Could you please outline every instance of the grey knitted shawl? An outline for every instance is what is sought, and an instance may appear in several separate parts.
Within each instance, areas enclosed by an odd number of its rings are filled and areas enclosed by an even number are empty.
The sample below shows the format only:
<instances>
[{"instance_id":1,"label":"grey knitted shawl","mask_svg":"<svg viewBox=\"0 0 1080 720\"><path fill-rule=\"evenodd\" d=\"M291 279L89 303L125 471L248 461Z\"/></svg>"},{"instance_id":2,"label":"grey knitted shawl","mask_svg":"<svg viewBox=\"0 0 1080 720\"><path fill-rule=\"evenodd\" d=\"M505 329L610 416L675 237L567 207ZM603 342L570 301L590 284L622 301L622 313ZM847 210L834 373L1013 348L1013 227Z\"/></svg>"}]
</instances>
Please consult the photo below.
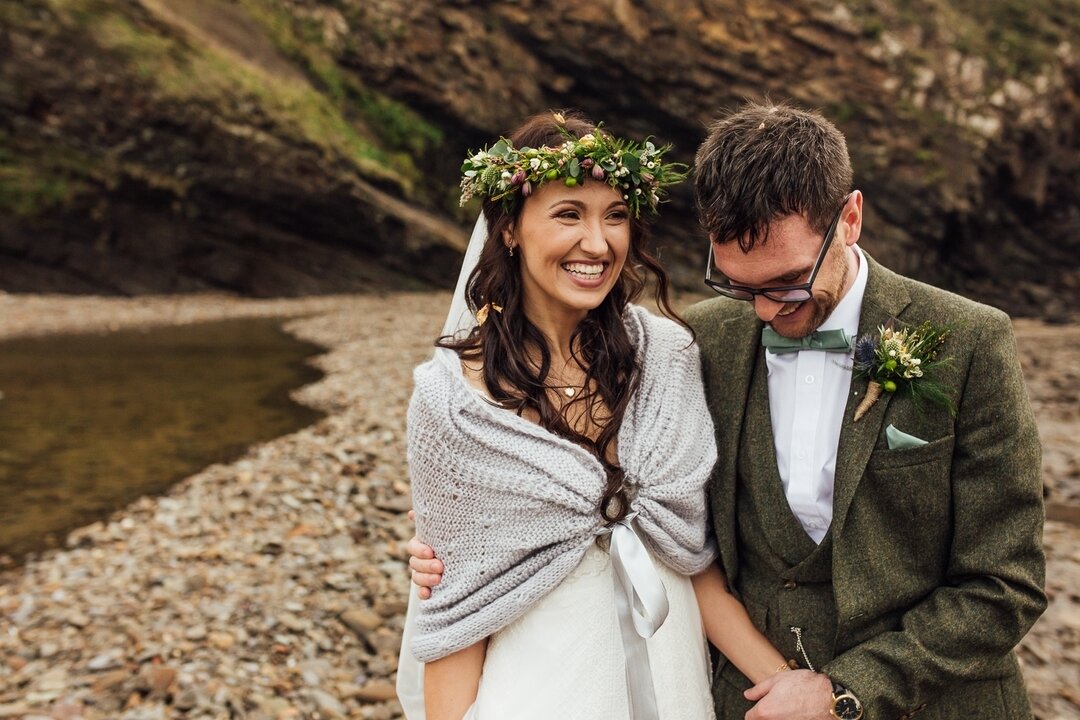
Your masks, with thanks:
<instances>
[{"instance_id":1,"label":"grey knitted shawl","mask_svg":"<svg viewBox=\"0 0 1080 720\"><path fill-rule=\"evenodd\" d=\"M417 659L427 663L466 647L507 626L558 585L578 564L586 550L606 528L597 508L605 486L605 474L599 461L587 450L485 400L464 378L456 353L439 349L433 359L417 367L408 417L408 455L419 538L433 547L445 565L444 577L429 600L421 602L411 649ZM640 535L659 560L684 575L699 572L714 559L715 549L706 526L705 484L716 459L713 429L704 395L698 349L682 326L632 305L623 316L642 371L640 386L630 401L618 436L618 457L636 496L632 503Z\"/></svg>"}]
</instances>

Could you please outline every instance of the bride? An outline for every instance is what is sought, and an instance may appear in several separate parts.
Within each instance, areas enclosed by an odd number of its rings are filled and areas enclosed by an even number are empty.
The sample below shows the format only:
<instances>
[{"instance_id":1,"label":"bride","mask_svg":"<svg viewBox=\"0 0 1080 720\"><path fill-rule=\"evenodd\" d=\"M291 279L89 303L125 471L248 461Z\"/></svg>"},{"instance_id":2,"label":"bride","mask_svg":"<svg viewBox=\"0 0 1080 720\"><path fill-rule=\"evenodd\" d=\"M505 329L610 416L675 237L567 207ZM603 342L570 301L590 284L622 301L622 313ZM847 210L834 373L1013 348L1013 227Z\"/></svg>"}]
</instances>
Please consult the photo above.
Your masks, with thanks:
<instances>
[{"instance_id":1,"label":"bride","mask_svg":"<svg viewBox=\"0 0 1080 720\"><path fill-rule=\"evenodd\" d=\"M452 310L434 358L417 368L408 419L408 449L418 538L435 550L445 569L429 600L411 601L399 670L399 696L410 720L459 720L463 718L693 720L713 717L704 629L712 643L754 682L787 668L783 658L756 630L718 571L706 526L704 487L717 455L692 335L667 303L667 276L646 250L646 216L655 214L668 186L683 179L682 166L662 161L668 148L618 139L576 114L535 115L508 137L465 160L462 201L478 195L484 202L456 299L468 304ZM632 304L644 288L647 273L654 278L660 318Z\"/></svg>"}]
</instances>

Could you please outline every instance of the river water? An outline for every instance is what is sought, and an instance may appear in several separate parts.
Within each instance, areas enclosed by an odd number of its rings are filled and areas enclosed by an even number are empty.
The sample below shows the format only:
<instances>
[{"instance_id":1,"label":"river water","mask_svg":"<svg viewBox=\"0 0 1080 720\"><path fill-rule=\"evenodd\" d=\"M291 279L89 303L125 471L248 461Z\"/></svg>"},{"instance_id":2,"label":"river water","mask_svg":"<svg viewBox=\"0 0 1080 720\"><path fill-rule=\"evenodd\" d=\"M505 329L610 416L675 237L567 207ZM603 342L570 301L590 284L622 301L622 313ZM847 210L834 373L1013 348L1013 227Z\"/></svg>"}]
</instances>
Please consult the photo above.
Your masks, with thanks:
<instances>
[{"instance_id":1,"label":"river water","mask_svg":"<svg viewBox=\"0 0 1080 720\"><path fill-rule=\"evenodd\" d=\"M317 380L322 374L304 362L321 350L282 331L280 319L245 319L177 327L11 340L0 342L0 565L20 560L26 554L62 544L67 531L100 519L143 495L162 493L172 484L210 464L236 458L250 445L286 434L316 421L321 414L290 401L288 391Z\"/></svg>"}]
</instances>

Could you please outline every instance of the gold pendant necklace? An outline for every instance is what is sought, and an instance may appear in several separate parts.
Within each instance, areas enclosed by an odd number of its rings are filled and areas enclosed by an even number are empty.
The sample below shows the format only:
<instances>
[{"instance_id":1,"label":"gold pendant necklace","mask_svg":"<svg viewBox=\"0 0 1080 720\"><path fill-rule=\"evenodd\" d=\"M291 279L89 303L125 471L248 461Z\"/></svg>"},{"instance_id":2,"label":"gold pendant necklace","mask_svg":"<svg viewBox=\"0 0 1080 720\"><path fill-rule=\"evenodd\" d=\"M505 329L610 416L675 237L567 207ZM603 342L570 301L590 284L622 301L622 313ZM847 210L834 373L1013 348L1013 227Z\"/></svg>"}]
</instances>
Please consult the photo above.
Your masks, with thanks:
<instances>
[{"instance_id":1,"label":"gold pendant necklace","mask_svg":"<svg viewBox=\"0 0 1080 720\"><path fill-rule=\"evenodd\" d=\"M568 398L574 398L578 392L578 388L573 386L563 385L551 385L549 384L545 386L552 391L559 391Z\"/></svg>"}]
</instances>

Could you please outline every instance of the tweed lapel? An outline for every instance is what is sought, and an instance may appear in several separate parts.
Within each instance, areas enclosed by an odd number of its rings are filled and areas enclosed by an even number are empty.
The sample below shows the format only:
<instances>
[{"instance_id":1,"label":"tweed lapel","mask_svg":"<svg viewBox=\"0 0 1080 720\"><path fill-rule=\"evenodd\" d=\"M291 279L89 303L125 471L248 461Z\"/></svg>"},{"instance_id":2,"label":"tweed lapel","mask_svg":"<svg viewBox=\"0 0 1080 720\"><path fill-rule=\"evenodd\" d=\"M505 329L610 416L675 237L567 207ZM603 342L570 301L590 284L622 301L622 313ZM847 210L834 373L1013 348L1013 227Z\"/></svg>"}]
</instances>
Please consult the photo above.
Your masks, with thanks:
<instances>
[{"instance_id":1,"label":"tweed lapel","mask_svg":"<svg viewBox=\"0 0 1080 720\"><path fill-rule=\"evenodd\" d=\"M834 513L832 525L835 535L841 531L849 507L880 433L886 411L892 395L884 393L870 410L856 423L853 419L855 409L865 395L867 384L865 380L853 377L841 427L834 481ZM899 276L876 263L864 251L863 256L868 264L868 277L860 317L858 336L877 332L879 327L898 316L910 303L910 297Z\"/></svg>"},{"instance_id":2,"label":"tweed lapel","mask_svg":"<svg viewBox=\"0 0 1080 720\"><path fill-rule=\"evenodd\" d=\"M716 430L718 462L710 484L710 500L714 527L725 572L732 583L738 575L736 552L735 499L738 449L748 397L751 377L762 325L748 304L745 310L715 323L705 321L697 329L706 369L705 384Z\"/></svg>"}]
</instances>

